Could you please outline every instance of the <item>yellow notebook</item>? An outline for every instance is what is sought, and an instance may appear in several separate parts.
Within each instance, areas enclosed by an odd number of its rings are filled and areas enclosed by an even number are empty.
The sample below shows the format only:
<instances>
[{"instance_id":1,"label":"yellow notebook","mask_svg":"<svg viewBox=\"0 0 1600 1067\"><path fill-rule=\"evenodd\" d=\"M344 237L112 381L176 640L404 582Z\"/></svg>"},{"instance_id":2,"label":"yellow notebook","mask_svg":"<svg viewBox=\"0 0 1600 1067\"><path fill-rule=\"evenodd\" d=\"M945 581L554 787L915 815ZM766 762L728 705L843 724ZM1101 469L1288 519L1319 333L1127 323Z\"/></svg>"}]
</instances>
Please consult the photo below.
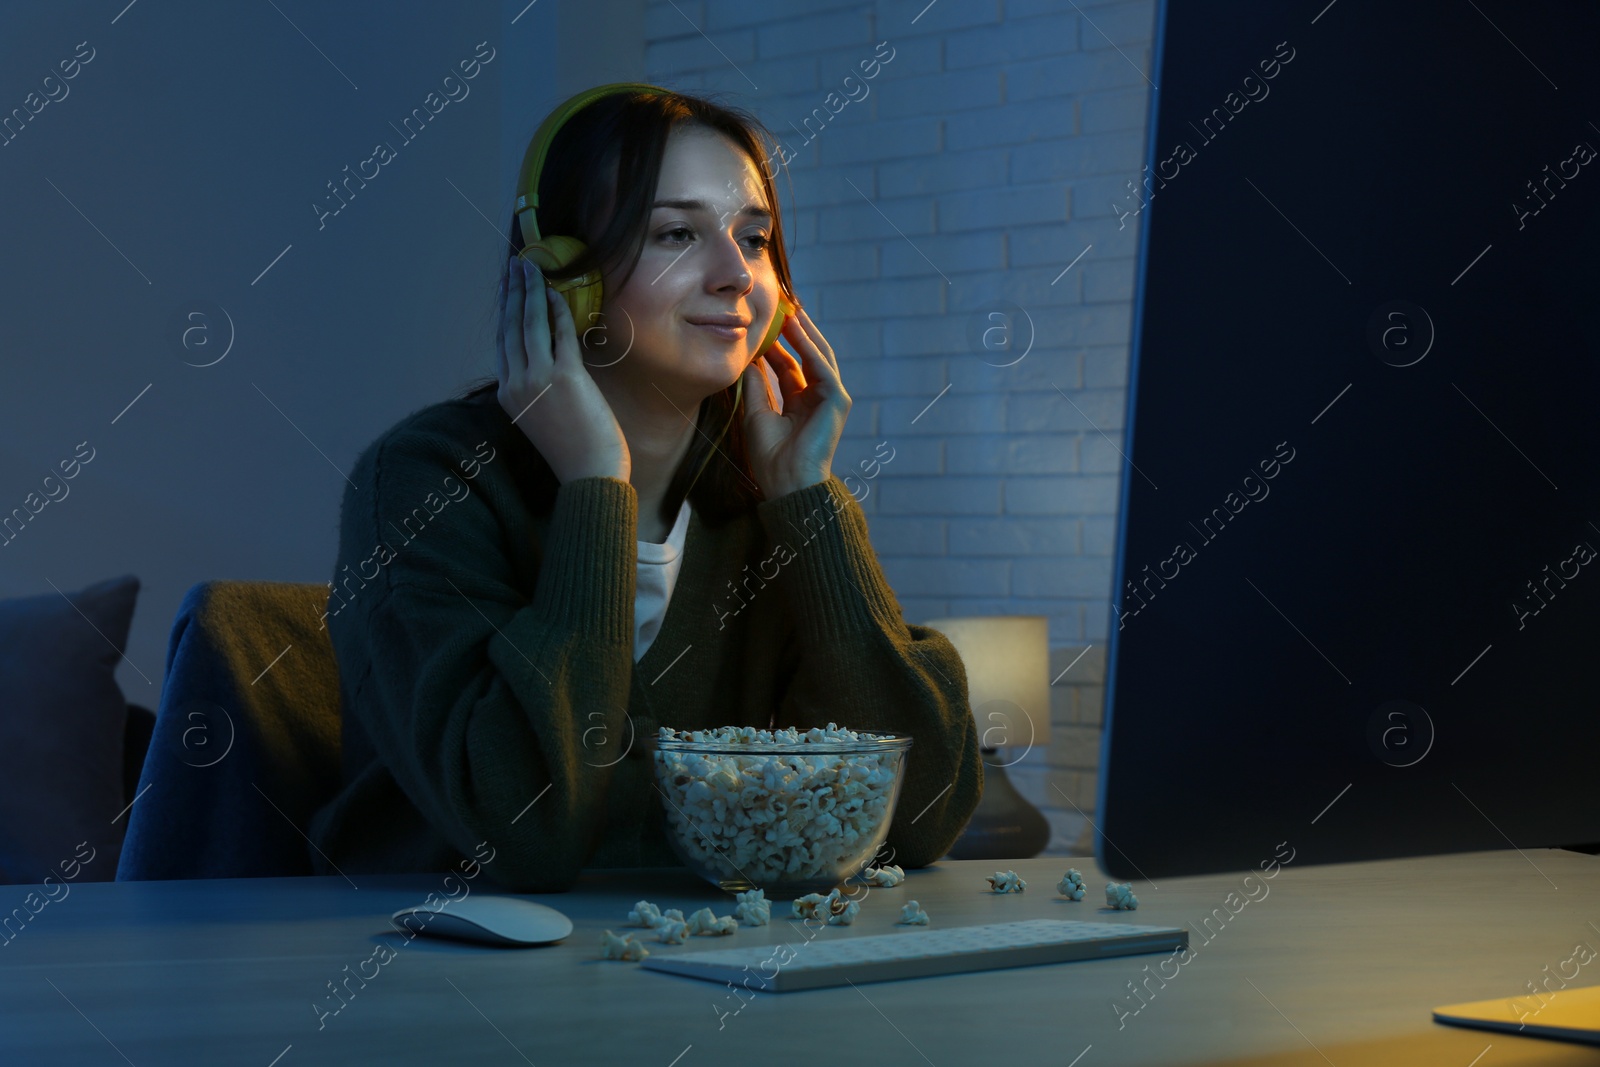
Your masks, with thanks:
<instances>
[{"instance_id":1,"label":"yellow notebook","mask_svg":"<svg viewBox=\"0 0 1600 1067\"><path fill-rule=\"evenodd\" d=\"M1433 1018L1439 1023L1591 1044L1600 1045L1600 986L1570 988L1515 997L1450 1005L1433 1009Z\"/></svg>"}]
</instances>

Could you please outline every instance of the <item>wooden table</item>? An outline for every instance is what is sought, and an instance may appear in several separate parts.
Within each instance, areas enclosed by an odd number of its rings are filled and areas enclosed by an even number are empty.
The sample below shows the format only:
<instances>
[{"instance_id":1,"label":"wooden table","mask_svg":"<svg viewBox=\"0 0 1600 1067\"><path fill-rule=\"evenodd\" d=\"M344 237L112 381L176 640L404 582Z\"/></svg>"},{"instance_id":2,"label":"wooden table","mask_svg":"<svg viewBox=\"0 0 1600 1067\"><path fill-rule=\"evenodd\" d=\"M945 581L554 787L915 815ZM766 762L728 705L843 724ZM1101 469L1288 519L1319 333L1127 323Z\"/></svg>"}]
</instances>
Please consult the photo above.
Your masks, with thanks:
<instances>
[{"instance_id":1,"label":"wooden table","mask_svg":"<svg viewBox=\"0 0 1600 1067\"><path fill-rule=\"evenodd\" d=\"M816 937L843 938L886 932L906 900L917 898L940 926L1055 916L1191 926L1192 957L1132 1015L1128 982L1145 979L1165 955L1127 957L736 999L726 987L598 959L599 931L621 930L633 901L730 913L733 900L680 871L640 870L588 874L573 893L537 896L572 917L576 932L559 946L498 950L397 934L386 921L391 910L463 888L438 876L319 878L80 884L33 916L0 950L0 1064L145 1065L458 1064L624 1064L651 1067L835 1063L1097 1067L1109 1064L1442 1064L1450 1067L1596 1063L1600 1053L1576 1046L1439 1026L1429 1016L1434 1005L1516 994L1570 957L1578 941L1600 948L1600 859L1568 852L1509 852L1322 867L1292 862L1269 881L1243 882L1243 874L1135 883L1141 907L1125 914L1100 910L1105 878L1089 859L1011 861L1030 887L1021 895L992 895L984 879L994 863L949 861L911 874L901 888L871 890L855 926L824 928ZM806 930L777 916L773 925L676 947L650 944L656 952L804 940ZM1084 870L1092 895L1076 905L1054 894L1054 885L1070 862ZM372 976L334 1015L330 984L362 971ZM0 906L20 907L30 887L0 885ZM1571 984L1600 984L1598 959ZM467 891L493 891L483 875Z\"/></svg>"}]
</instances>

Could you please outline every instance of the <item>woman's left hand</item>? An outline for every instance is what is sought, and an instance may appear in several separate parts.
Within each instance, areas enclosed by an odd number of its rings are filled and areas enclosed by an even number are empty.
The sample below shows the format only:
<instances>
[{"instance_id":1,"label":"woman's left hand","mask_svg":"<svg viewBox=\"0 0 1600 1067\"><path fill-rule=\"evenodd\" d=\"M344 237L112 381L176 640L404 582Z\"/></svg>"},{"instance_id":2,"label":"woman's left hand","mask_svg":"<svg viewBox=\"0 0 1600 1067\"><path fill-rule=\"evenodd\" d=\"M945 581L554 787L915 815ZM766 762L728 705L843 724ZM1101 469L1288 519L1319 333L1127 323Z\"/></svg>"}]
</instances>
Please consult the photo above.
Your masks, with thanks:
<instances>
[{"instance_id":1,"label":"woman's left hand","mask_svg":"<svg viewBox=\"0 0 1600 1067\"><path fill-rule=\"evenodd\" d=\"M744 424L748 452L754 475L769 500L827 480L831 472L831 462L852 403L841 382L836 355L803 308L786 323L781 334L801 356L799 360L775 342L745 369L743 393L747 409ZM780 414L763 367L770 367L779 382L783 409Z\"/></svg>"}]
</instances>

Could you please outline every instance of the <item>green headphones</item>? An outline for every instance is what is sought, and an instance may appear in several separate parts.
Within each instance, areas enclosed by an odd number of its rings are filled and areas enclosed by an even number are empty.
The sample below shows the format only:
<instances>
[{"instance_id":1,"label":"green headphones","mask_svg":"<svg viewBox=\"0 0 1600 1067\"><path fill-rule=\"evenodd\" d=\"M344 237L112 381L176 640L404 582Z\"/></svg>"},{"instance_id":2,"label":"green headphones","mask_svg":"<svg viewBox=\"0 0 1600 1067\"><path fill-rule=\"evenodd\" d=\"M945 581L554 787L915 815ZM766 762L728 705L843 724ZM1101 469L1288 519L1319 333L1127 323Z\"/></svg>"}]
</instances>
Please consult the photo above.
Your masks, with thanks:
<instances>
[{"instance_id":1,"label":"green headphones","mask_svg":"<svg viewBox=\"0 0 1600 1067\"><path fill-rule=\"evenodd\" d=\"M526 152L517 183L516 214L525 243L518 255L529 259L544 272L556 270L574 261L585 249L584 243L570 236L542 236L535 216L539 206L538 181L555 134L568 119L596 99L615 93L630 92L665 94L671 90L645 83L621 82L601 85L575 95L554 110L538 128ZM577 277L549 282L565 300L579 329L601 310L604 285L597 269ZM780 293L779 308L756 351L763 352L778 339L786 319L798 310L793 303ZM736 384L734 410L690 484L692 488L736 416L742 392L742 373Z\"/></svg>"}]
</instances>

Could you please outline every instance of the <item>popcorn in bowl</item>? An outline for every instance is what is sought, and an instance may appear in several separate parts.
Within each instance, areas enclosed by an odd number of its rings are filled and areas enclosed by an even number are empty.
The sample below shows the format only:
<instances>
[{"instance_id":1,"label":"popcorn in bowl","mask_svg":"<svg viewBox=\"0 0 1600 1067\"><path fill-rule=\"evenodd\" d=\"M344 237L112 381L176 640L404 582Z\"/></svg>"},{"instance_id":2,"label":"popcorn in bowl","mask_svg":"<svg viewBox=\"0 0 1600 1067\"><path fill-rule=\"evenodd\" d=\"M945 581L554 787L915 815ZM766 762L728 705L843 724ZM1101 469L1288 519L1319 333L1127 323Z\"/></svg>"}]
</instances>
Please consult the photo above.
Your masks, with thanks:
<instances>
[{"instance_id":1,"label":"popcorn in bowl","mask_svg":"<svg viewBox=\"0 0 1600 1067\"><path fill-rule=\"evenodd\" d=\"M898 800L910 736L850 731L830 722L826 728L769 730L746 726L687 732L661 727L653 755L656 780L662 794L667 838L688 867L725 890L735 892L759 888L790 896L813 889L829 890L858 872L876 852L886 836Z\"/></svg>"}]
</instances>

